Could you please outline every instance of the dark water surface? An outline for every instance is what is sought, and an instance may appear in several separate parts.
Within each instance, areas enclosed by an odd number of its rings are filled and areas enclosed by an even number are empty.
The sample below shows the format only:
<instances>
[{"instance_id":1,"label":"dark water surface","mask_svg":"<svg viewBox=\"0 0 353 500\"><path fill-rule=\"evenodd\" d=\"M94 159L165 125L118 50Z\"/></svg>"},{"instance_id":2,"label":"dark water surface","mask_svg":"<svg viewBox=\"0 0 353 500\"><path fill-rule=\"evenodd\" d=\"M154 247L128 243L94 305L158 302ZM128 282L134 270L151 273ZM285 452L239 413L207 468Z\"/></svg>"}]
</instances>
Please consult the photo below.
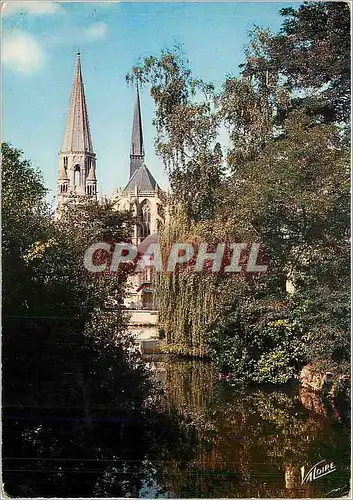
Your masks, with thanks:
<instances>
[{"instance_id":1,"label":"dark water surface","mask_svg":"<svg viewBox=\"0 0 353 500\"><path fill-rule=\"evenodd\" d=\"M349 492L350 462L350 424L348 420L349 410L336 408L329 403L325 404L320 397L305 390L294 387L284 389L272 388L247 388L240 386L230 386L227 382L220 380L210 364L199 362L156 363L163 381L169 405L176 408L180 414L196 426L197 443L193 451L193 456L188 463L167 468L166 481L169 492L179 497L230 497L234 498L265 497L339 497ZM301 466L306 472L318 462L325 459L334 462L336 471L307 484L301 485Z\"/></svg>"},{"instance_id":2,"label":"dark water surface","mask_svg":"<svg viewBox=\"0 0 353 500\"><path fill-rule=\"evenodd\" d=\"M105 409L88 408L83 415L82 409L8 406L3 408L3 446L2 479L5 492L12 497L177 497L181 498L338 497L348 494L350 470L350 424L348 418L349 410L335 407L322 401L319 397L294 387L281 390L277 388L247 388L243 386L233 386L220 379L210 363L190 361L176 362L151 360L150 366L155 377L161 381L164 395L160 395L158 412L153 406L140 413L130 408L128 413L112 408L108 400ZM318 462L325 459L334 462L335 471L307 484L301 485L301 466L307 471Z\"/></svg>"}]
</instances>

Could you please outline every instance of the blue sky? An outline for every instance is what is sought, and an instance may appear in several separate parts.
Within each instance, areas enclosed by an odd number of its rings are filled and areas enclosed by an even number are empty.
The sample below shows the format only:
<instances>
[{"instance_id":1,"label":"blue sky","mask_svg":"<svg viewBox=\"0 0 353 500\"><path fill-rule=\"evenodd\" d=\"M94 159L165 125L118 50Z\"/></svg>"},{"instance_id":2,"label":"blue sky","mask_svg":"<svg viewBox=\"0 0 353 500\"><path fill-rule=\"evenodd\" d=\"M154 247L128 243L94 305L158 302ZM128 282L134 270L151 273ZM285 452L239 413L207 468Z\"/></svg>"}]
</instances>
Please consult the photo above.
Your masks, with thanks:
<instances>
[{"instance_id":1,"label":"blue sky","mask_svg":"<svg viewBox=\"0 0 353 500\"><path fill-rule=\"evenodd\" d=\"M64 2L11 2L6 3L2 13L3 17L3 122L2 139L23 150L26 157L42 171L45 184L50 189L49 200L55 197L57 188L58 154L64 129L73 76L77 47L81 52L83 74L93 143L97 158L98 190L109 196L117 188L128 181L129 153L134 97L134 90L126 85L125 75L140 57L159 53L161 49L171 47L177 42L182 43L195 76L220 84L227 73L238 74L238 66L243 60L244 47L248 39L248 32L255 24L276 30L281 26L280 7L300 4L273 2L186 3ZM161 186L166 187L167 183L161 162L154 153L153 102L146 87L141 93L146 155L146 163Z\"/></svg>"}]
</instances>

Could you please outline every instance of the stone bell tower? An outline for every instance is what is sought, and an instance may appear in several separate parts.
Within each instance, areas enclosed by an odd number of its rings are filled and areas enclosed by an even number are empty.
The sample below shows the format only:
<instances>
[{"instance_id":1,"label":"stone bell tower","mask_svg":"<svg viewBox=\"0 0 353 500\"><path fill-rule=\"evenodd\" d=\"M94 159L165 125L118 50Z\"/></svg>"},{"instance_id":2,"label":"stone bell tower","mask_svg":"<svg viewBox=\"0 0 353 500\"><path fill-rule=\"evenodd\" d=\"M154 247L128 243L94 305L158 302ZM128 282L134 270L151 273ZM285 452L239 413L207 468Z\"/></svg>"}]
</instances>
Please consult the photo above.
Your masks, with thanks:
<instances>
[{"instance_id":1,"label":"stone bell tower","mask_svg":"<svg viewBox=\"0 0 353 500\"><path fill-rule=\"evenodd\" d=\"M96 161L96 157L93 148L90 130L81 68L80 53L77 53L76 65L68 112L66 125L59 157L58 201L59 206L63 204L67 201L95 200L97 196Z\"/></svg>"},{"instance_id":2,"label":"stone bell tower","mask_svg":"<svg viewBox=\"0 0 353 500\"><path fill-rule=\"evenodd\" d=\"M158 241L158 233L165 220L162 192L153 175L145 163L145 154L139 90L137 86L133 116L130 155L130 164L128 181L124 188L118 189L113 198L117 209L131 211L135 217L135 222L132 237L132 243L139 247L140 252L142 243L147 246L146 251L150 244ZM152 272L151 267L147 267L141 271L135 273L129 277L125 305L130 308L138 308L151 309L153 305Z\"/></svg>"},{"instance_id":3,"label":"stone bell tower","mask_svg":"<svg viewBox=\"0 0 353 500\"><path fill-rule=\"evenodd\" d=\"M118 209L123 210L132 210L137 220L134 228L133 243L138 245L147 237L158 232L160 224L164 222L163 204L160 198L161 190L152 174L145 164L145 153L143 141L143 134L139 91L137 86L133 117L130 156L129 180L125 188L118 190L116 194Z\"/></svg>"}]
</instances>

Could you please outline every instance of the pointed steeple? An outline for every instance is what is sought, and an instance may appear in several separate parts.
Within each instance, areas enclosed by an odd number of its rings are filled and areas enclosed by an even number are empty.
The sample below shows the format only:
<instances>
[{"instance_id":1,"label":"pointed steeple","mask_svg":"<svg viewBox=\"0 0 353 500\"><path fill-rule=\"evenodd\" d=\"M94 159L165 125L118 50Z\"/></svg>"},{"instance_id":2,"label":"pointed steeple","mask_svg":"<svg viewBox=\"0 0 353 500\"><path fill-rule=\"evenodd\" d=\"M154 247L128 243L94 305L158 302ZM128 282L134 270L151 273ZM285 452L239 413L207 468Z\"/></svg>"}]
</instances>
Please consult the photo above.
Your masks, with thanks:
<instances>
[{"instance_id":1,"label":"pointed steeple","mask_svg":"<svg viewBox=\"0 0 353 500\"><path fill-rule=\"evenodd\" d=\"M75 73L71 94L66 125L66 127L63 138L61 150L63 152L93 152L86 102L82 74L80 56L80 51L77 55Z\"/></svg>"},{"instance_id":2,"label":"pointed steeple","mask_svg":"<svg viewBox=\"0 0 353 500\"><path fill-rule=\"evenodd\" d=\"M97 195L96 158L93 148L89 125L87 109L81 67L80 54L78 51L76 61L76 65L74 79L71 94L65 131L59 156L58 200L59 205L70 200L77 200L96 199Z\"/></svg>"},{"instance_id":3,"label":"pointed steeple","mask_svg":"<svg viewBox=\"0 0 353 500\"><path fill-rule=\"evenodd\" d=\"M144 165L144 157L145 155L143 143L143 137L142 124L140 102L138 85L136 88L136 98L135 102L133 119L132 134L131 148L130 155L130 178L132 177L136 170Z\"/></svg>"}]
</instances>

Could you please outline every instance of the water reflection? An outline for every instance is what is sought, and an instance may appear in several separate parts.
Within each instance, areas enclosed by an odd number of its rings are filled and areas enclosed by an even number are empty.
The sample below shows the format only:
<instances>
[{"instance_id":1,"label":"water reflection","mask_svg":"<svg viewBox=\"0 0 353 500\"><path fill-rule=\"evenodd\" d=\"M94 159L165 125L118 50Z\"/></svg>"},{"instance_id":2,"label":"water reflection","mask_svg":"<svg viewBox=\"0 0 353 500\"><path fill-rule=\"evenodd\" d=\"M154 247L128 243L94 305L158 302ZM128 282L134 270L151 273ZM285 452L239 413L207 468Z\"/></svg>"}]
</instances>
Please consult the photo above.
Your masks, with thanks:
<instances>
[{"instance_id":1,"label":"water reflection","mask_svg":"<svg viewBox=\"0 0 353 500\"><path fill-rule=\"evenodd\" d=\"M242 386L230 386L227 382L219 381L210 364L199 362L175 362L159 365L164 372L165 387L169 408L176 408L185 419L193 423L197 430L198 443L194 451L194 457L185 467L169 468L167 478L169 489L179 497L304 497L341 496L348 492L350 463L350 429L346 416L336 408L323 403L319 396L294 388L283 390L268 388L247 389ZM322 459L329 459L335 462L337 470L326 476L302 486L300 469L303 465L306 471Z\"/></svg>"},{"instance_id":2,"label":"water reflection","mask_svg":"<svg viewBox=\"0 0 353 500\"><path fill-rule=\"evenodd\" d=\"M88 411L90 418L83 418L79 410L24 408L3 408L3 479L5 490L11 497L179 497L184 498L319 497L338 497L348 493L350 464L350 428L346 414L307 391L292 389L234 387L219 379L211 364L193 361L177 362L157 361L150 365L155 377L161 381L164 394L156 393L158 403L139 411L132 409L123 413L116 407L94 414L92 409ZM306 471L322 459L333 460L336 466L336 471L302 487L300 467L304 466Z\"/></svg>"}]
</instances>

